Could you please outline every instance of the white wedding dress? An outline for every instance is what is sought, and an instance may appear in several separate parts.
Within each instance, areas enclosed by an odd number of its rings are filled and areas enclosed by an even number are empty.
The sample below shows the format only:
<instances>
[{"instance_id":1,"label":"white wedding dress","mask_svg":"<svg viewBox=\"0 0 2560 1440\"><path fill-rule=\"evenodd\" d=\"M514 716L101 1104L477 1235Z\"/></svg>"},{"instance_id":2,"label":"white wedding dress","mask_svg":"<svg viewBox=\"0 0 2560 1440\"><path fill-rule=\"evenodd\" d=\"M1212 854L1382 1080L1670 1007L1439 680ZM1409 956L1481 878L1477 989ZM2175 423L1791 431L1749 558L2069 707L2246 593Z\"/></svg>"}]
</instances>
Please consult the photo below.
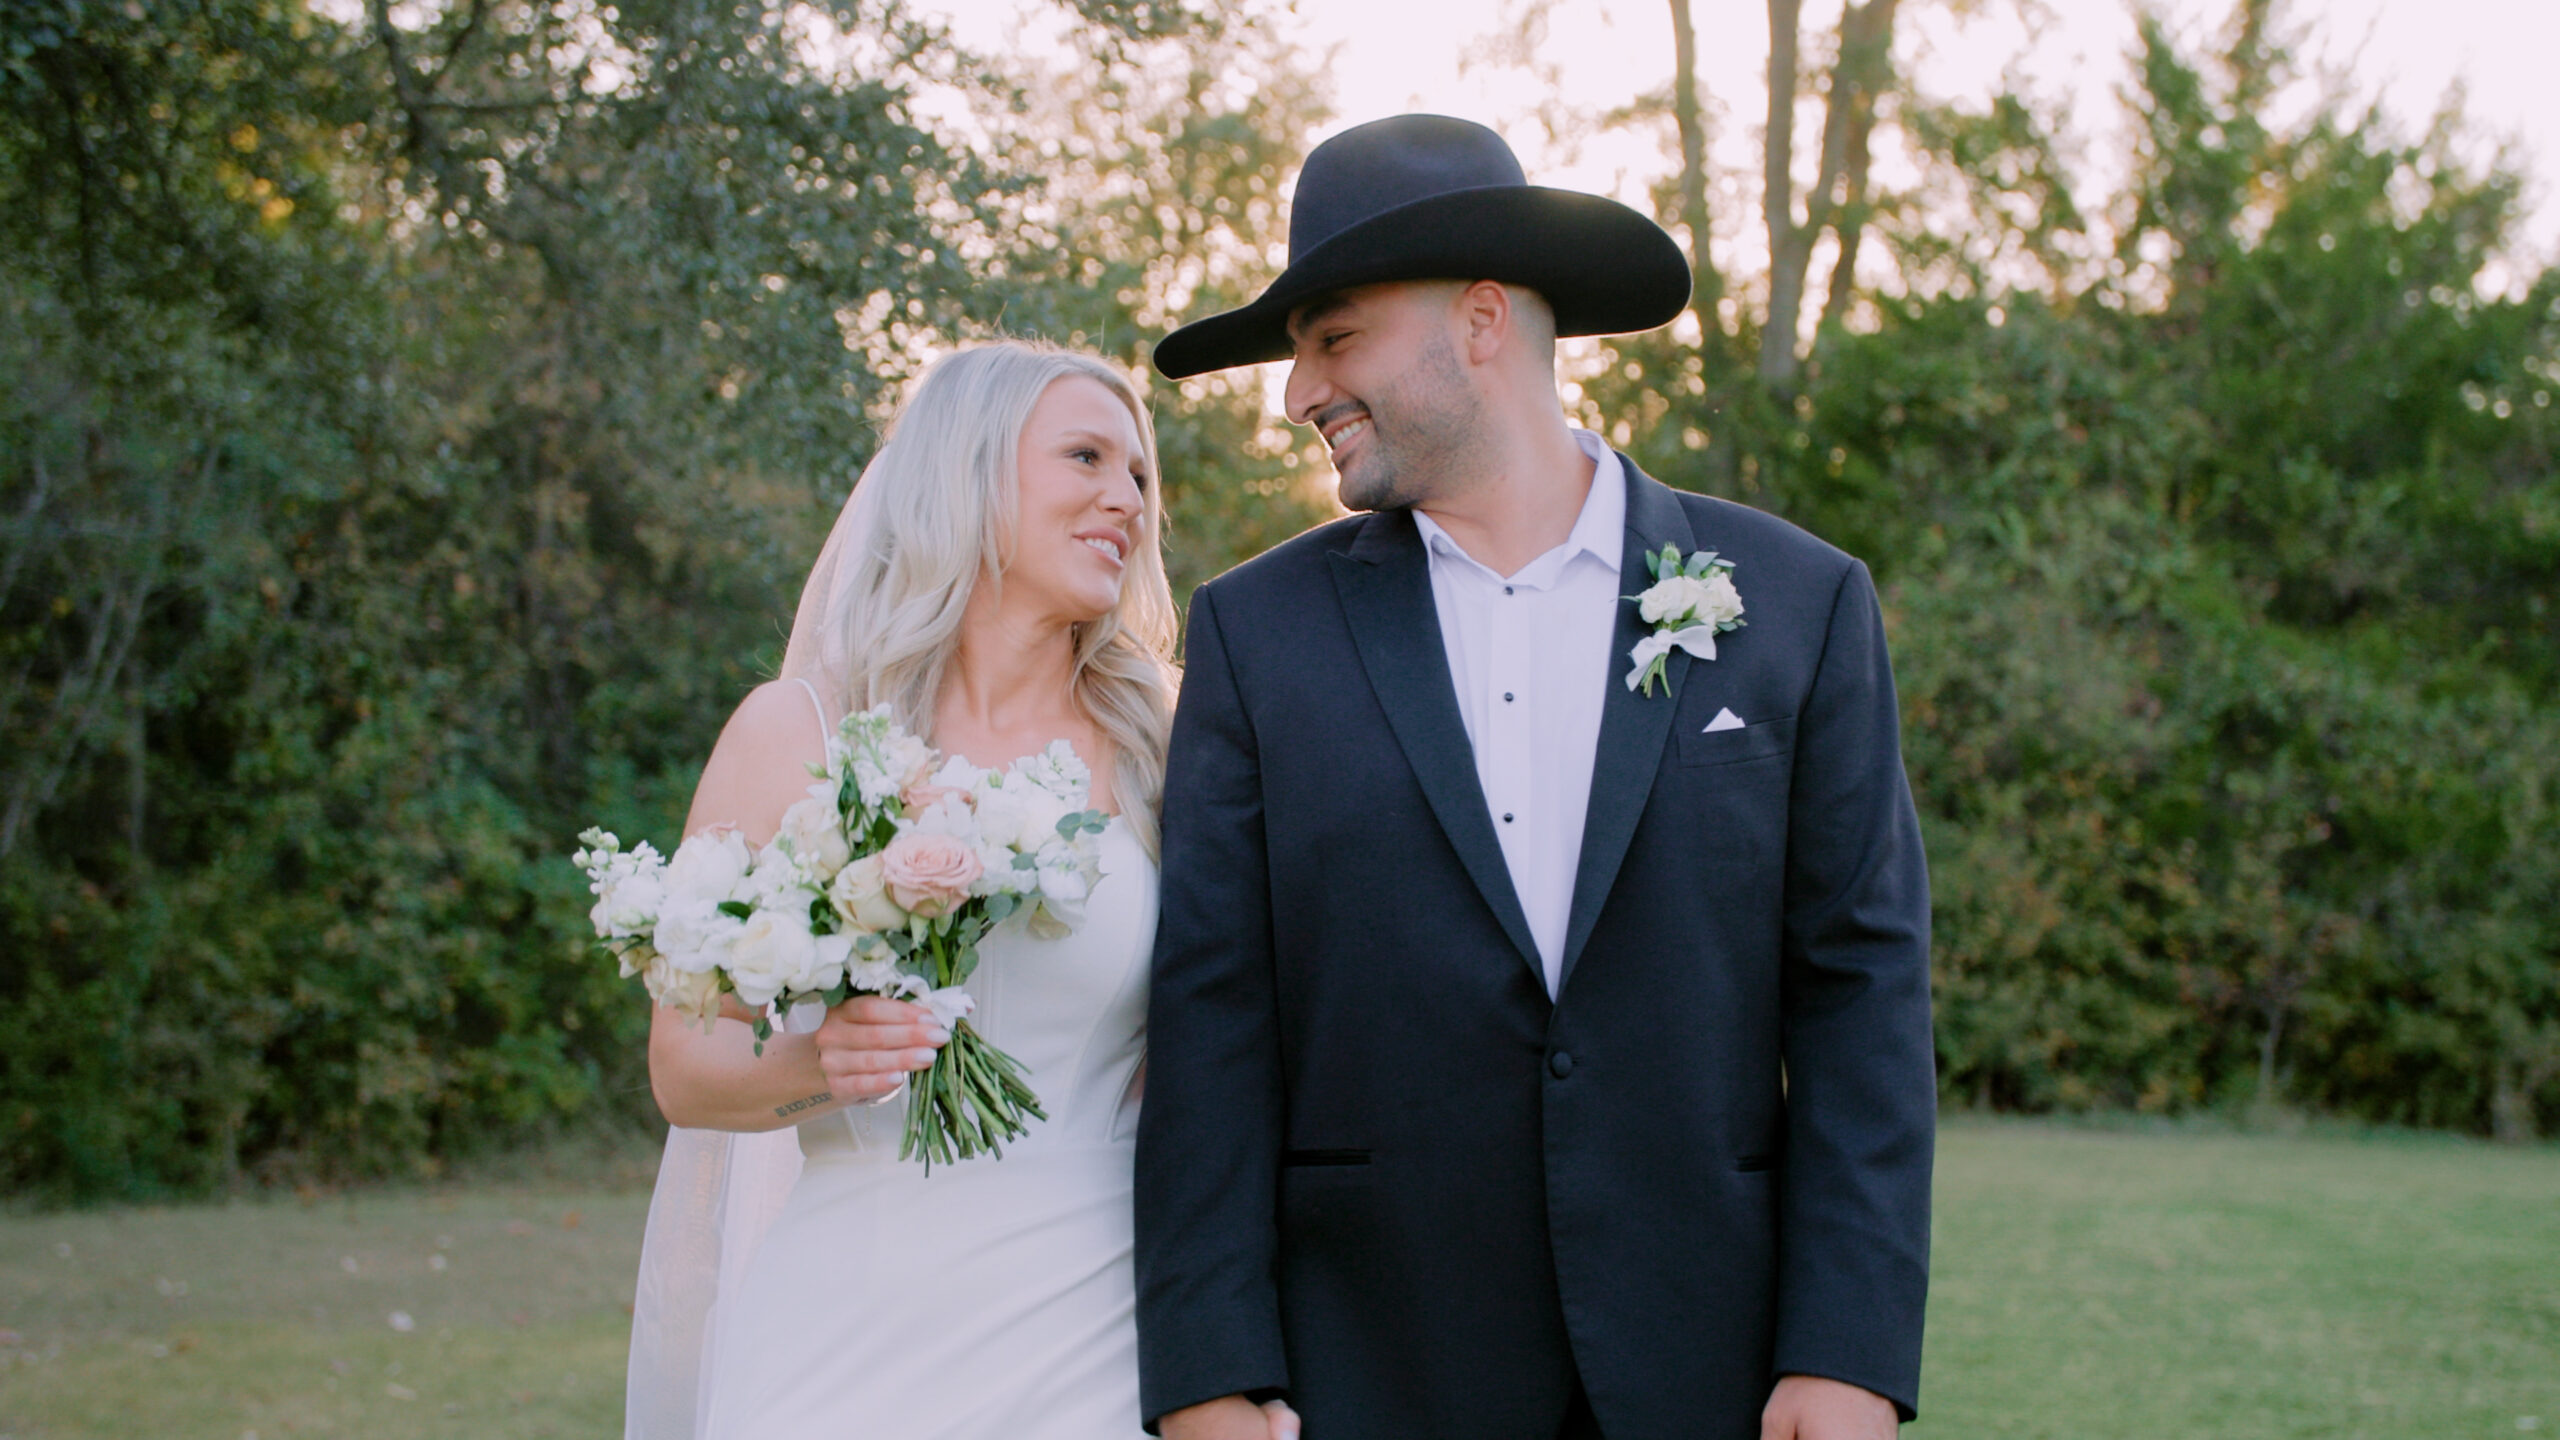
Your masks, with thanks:
<instances>
[{"instance_id":1,"label":"white wedding dress","mask_svg":"<svg viewBox=\"0 0 2560 1440\"><path fill-rule=\"evenodd\" d=\"M1131 1440L1140 1438L1130 1204L1148 964L1157 914L1157 868L1124 823L1115 820L1101 837L1103 870L1083 926L1061 940L1035 940L1015 921L982 943L972 1026L1023 1064L1048 1116L1001 1154L932 1168L898 1157L906 1099L828 1114L798 1127L799 1174L767 1227L753 1197L737 1194L736 1159L684 1169L671 1143L648 1244L675 1252L684 1242L657 1233L669 1186L707 1188L715 1285L706 1324L635 1326L631 1435L673 1433L672 1411L692 1408L690 1429L708 1440ZM698 1391L641 1370L664 1357L642 1353L645 1327L660 1351L698 1343L703 1366ZM654 1287L644 1256L643 1304ZM740 1148L773 1140L740 1135Z\"/></svg>"}]
</instances>

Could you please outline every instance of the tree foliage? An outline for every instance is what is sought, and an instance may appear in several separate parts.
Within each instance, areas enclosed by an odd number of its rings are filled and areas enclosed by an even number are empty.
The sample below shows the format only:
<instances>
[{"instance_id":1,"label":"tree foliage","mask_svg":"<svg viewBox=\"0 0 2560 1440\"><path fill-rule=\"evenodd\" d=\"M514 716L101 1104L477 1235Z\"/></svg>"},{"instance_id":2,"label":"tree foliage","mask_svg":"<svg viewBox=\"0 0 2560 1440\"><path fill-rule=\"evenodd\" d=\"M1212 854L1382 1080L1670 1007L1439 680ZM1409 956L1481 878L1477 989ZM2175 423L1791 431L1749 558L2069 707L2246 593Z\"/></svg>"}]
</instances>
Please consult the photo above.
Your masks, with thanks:
<instances>
[{"instance_id":1,"label":"tree foliage","mask_svg":"<svg viewBox=\"0 0 2560 1440\"><path fill-rule=\"evenodd\" d=\"M2087 228L2034 103L2009 94L1976 111L1901 96L1899 113L1931 159L1937 204L1880 202L1874 225L1903 270L1901 294L1871 296L1872 327L1826 321L1795 396L1722 388L1685 348L1653 336L1613 345L1584 387L1590 418L1619 423L1649 469L1781 511L1870 561L1884 584L1902 688L1906 749L1934 863L1941 1079L1950 1100L2028 1109L2276 1103L2523 1138L2560 1121L2560 839L2551 811L2560 733L2550 607L2560 595L2560 501L2551 400L2560 372L2560 273L2504 289L2491 265L2516 257L2517 179L2463 161L2456 113L2410 137L2336 88L2300 122L2272 126L2266 97L2292 77L2267 4L2250 0L2217 50L2188 51L2146 18L2131 95L2136 147L2103 264L2077 266L2059 237Z\"/></svg>"},{"instance_id":2,"label":"tree foliage","mask_svg":"<svg viewBox=\"0 0 2560 1440\"><path fill-rule=\"evenodd\" d=\"M1161 257L1179 244L1233 256L1202 294L1258 286L1287 147L1322 102L1306 85L1214 86L1225 52L1279 56L1255 23L1176 5L1080 4L1064 14L1088 64L1034 83L884 4L711 7L674 0L460 0L315 12L283 0L148 6L47 0L0 14L0 357L0 631L10 752L0 764L0 987L23 1025L0 1065L0 1174L11 1187L80 1198L195 1190L240 1178L394 1174L600 1118L646 1119L641 1010L589 953L562 839L591 821L667 836L720 719L775 658L801 575L865 460L896 389L935 348L1001 327L1084 338L1130 361L1165 311ZM1259 396L1215 387L1161 405L1181 507L1216 549L1177 552L1191 577L1313 515L1281 454L1250 452ZM1048 145L1070 147L1085 174L1140 178L1107 192L1060 182Z\"/></svg>"},{"instance_id":3,"label":"tree foliage","mask_svg":"<svg viewBox=\"0 0 2560 1440\"><path fill-rule=\"evenodd\" d=\"M799 579L903 383L939 348L1000 329L1073 340L1133 365L1172 323L1251 296L1271 275L1291 170L1326 103L1314 67L1248 8L1080 0L1054 8L1066 48L1050 62L975 55L883 0L708 7L685 0L198 0L185 6L29 0L0 10L0 651L0 969L17 1037L0 1058L0 1183L60 1199L194 1192L255 1179L409 1173L581 1124L645 1122L641 1011L588 949L565 839L586 823L667 836L722 716L776 658ZM2515 177L2465 162L2456 115L2412 135L2338 97L2279 127L2265 117L2291 61L2260 0L2208 51L2143 27L2126 183L2086 217L2034 99L1938 104L1892 85L1889 0L1876 0L1827 84L1826 164L1785 256L1799 295L1816 230L1891 259L1898 283L1852 303L1837 267L1811 350L1763 379L1753 319L1705 302L1694 342L1666 330L1606 344L1578 373L1577 411L1659 477L1779 511L1869 560L1884 587L1938 900L1939 1058L1948 1099L2022 1109L2283 1103L2523 1137L2560 1122L2560 664L2549 642L2560 542L2550 391L2560 388L2560 278L2489 283L2514 257ZM1271 422L1251 371L1155 387L1179 591L1329 513L1321 459ZM1704 132L1676 94L1663 211L1704 244ZM1927 173L1888 194L1863 159L1881 125L1920 145Z\"/></svg>"}]
</instances>

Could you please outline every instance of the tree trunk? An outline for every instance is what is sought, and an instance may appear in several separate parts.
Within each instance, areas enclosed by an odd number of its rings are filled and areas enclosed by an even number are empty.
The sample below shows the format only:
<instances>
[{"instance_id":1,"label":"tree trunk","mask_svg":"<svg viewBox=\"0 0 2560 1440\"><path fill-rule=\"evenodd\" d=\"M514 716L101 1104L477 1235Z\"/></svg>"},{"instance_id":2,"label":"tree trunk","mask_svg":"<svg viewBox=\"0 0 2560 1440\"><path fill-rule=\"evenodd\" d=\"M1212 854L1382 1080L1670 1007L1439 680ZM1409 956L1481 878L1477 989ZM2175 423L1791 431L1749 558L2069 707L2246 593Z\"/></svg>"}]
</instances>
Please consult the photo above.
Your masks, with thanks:
<instances>
[{"instance_id":1,"label":"tree trunk","mask_svg":"<svg viewBox=\"0 0 2560 1440\"><path fill-rule=\"evenodd\" d=\"M1897 0L1874 0L1857 11L1854 31L1844 16L1843 49L1834 87L1848 82L1851 88L1843 193L1833 226L1840 250L1827 288L1820 326L1826 328L1840 323L1855 289L1855 271L1869 209L1869 178L1877 96L1891 83L1890 38Z\"/></svg>"},{"instance_id":2,"label":"tree trunk","mask_svg":"<svg viewBox=\"0 0 2560 1440\"><path fill-rule=\"evenodd\" d=\"M2278 1061L2288 1006L2279 1001L2270 1001L2261 1008L2264 1022L2259 1052L2256 1105L2261 1112L2271 1110L2277 1105Z\"/></svg>"},{"instance_id":3,"label":"tree trunk","mask_svg":"<svg viewBox=\"0 0 2560 1440\"><path fill-rule=\"evenodd\" d=\"M1719 310L1725 287L1710 253L1711 219L1707 194L1706 159L1707 146L1696 66L1696 45L1689 0L1670 0L1675 48L1675 69L1672 106L1680 142L1679 217L1690 238L1693 279L1691 308L1700 326L1702 352L1715 353L1714 338L1726 333Z\"/></svg>"},{"instance_id":4,"label":"tree trunk","mask_svg":"<svg viewBox=\"0 0 2560 1440\"><path fill-rule=\"evenodd\" d=\"M1793 211L1792 156L1801 0L1768 0L1770 55L1768 62L1763 201L1770 259L1770 301L1760 339L1759 372L1762 381L1777 388L1792 388L1797 372L1794 330L1801 299L1803 264L1794 262L1799 234Z\"/></svg>"},{"instance_id":5,"label":"tree trunk","mask_svg":"<svg viewBox=\"0 0 2560 1440\"><path fill-rule=\"evenodd\" d=\"M1848 6L1842 15L1840 57L1829 85L1815 183L1808 194L1805 220L1794 221L1791 174L1799 0L1769 0L1772 36L1765 206L1769 216L1771 266L1769 315L1761 336L1759 374L1774 391L1792 391L1800 375L1797 338L1813 244L1839 212L1843 176L1855 172L1861 204L1872 123L1873 95L1889 71L1891 25L1899 0L1873 0Z\"/></svg>"}]
</instances>

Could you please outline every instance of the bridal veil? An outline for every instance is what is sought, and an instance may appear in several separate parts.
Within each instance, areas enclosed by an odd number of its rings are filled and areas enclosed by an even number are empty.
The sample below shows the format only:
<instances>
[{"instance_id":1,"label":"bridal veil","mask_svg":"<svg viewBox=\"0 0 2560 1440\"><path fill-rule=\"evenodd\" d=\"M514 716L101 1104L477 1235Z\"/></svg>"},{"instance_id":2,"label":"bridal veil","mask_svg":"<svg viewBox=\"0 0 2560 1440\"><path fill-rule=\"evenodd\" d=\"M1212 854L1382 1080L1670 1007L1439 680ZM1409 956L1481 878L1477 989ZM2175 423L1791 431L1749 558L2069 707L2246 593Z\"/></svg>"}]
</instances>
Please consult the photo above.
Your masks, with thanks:
<instances>
[{"instance_id":1,"label":"bridal veil","mask_svg":"<svg viewBox=\"0 0 2560 1440\"><path fill-rule=\"evenodd\" d=\"M710 1411L709 1362L721 1323L724 1285L733 1288L800 1176L802 1158L796 1129L735 1133L670 1127L649 1211L636 1285L626 1395L625 1440L692 1440L704 1432ZM848 655L826 621L855 572L850 553L867 535L870 510L865 487L859 485L842 510L801 594L779 679L809 686L824 728L846 703Z\"/></svg>"}]
</instances>

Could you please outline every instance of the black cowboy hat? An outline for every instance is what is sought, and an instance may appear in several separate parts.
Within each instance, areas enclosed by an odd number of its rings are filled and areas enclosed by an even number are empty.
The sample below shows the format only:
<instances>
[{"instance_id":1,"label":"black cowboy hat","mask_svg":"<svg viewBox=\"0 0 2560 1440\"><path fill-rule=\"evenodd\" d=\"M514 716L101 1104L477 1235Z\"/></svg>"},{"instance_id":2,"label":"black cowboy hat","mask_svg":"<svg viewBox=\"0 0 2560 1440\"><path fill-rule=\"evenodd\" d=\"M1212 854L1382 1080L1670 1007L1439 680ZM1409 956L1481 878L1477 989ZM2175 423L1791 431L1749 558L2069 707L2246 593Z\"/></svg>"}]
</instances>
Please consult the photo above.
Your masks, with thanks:
<instances>
[{"instance_id":1,"label":"black cowboy hat","mask_svg":"<svg viewBox=\"0 0 2560 1440\"><path fill-rule=\"evenodd\" d=\"M1653 328L1674 318L1691 295L1691 270L1676 242L1655 223L1628 207L1595 195L1532 186L1501 136L1484 126L1443 116L1410 114L1370 122L1336 135L1308 154L1292 196L1288 268L1251 304L1180 327L1155 346L1152 363L1168 379L1283 358L1292 352L1285 321L1294 307L1323 293L1382 281L1428 279L1496 280L1536 290L1554 311L1559 336L1623 333Z\"/></svg>"}]
</instances>

